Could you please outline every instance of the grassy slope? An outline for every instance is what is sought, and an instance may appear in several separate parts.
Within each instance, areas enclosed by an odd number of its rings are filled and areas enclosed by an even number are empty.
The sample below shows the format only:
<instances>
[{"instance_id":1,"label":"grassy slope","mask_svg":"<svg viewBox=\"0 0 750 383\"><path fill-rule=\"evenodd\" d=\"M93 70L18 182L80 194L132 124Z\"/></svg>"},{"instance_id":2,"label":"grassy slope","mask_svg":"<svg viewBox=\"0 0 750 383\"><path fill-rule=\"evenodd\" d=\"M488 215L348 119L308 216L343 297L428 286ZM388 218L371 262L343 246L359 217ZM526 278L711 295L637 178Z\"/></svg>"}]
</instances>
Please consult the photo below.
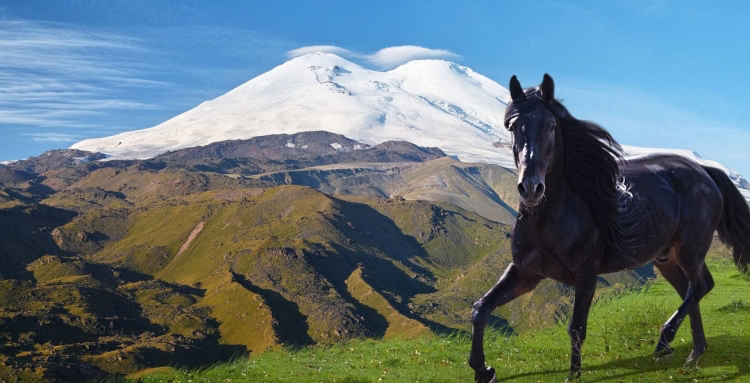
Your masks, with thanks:
<instances>
[{"instance_id":1,"label":"grassy slope","mask_svg":"<svg viewBox=\"0 0 750 383\"><path fill-rule=\"evenodd\" d=\"M388 324L383 337L385 339L392 339L397 337L404 338L414 338L425 335L430 334L430 329L418 321L405 316L393 308L385 297L367 284L362 275L362 268L357 268L346 281L347 288L353 297L363 304L374 309L385 318Z\"/></svg>"},{"instance_id":2,"label":"grassy slope","mask_svg":"<svg viewBox=\"0 0 750 383\"><path fill-rule=\"evenodd\" d=\"M193 366L225 359L233 353L256 352L317 343L335 343L353 338L394 339L453 329L468 329L468 308L496 279L501 265L508 263L508 227L446 204L350 196L335 198L306 187L285 186L268 189L252 188L220 189L183 195L171 188L164 193L173 196L132 207L124 203L119 191L93 188L56 199L63 204L80 197L102 207L84 210L46 235L60 247L77 255L43 256L22 269L36 284L25 285L2 281L8 292L0 295L0 303L21 295L34 296L34 300L5 305L0 317L5 328L0 337L7 341L9 361L32 368L42 360L50 366L79 359L110 373L128 373L139 369L176 363ZM537 309L548 302L554 312L560 293L559 286L551 285L508 307L511 314L533 302ZM36 344L50 342L61 346L47 352L32 352ZM29 323L52 320L56 324L41 331L29 327ZM520 329L522 322L537 323L520 314L512 326ZM85 344L67 334L86 334ZM537 310L537 319L550 316L543 310ZM67 319L57 325L55 317Z\"/></svg>"},{"instance_id":3,"label":"grassy slope","mask_svg":"<svg viewBox=\"0 0 750 383\"><path fill-rule=\"evenodd\" d=\"M592 310L589 322L589 336L584 347L584 382L709 382L750 380L750 329L748 325L750 278L737 272L724 248L714 248L709 256L709 264L716 281L716 287L701 303L709 348L697 367L684 368L682 364L692 348L688 322L682 326L673 345L677 354L672 361L655 362L651 356L660 326L680 304L679 298L665 279L657 278L643 289L599 300ZM199 371L170 371L144 376L144 382L175 382L179 381L208 382L230 381L235 382L370 382L383 381L406 382L453 382L471 380L471 370L464 364L470 347L467 335L439 335L411 340L396 339L385 341L353 341L342 344L272 352ZM499 381L516 382L564 381L567 373L569 342L564 322L544 328L508 337L495 333L488 335L486 350L488 362L499 370Z\"/></svg>"},{"instance_id":4,"label":"grassy slope","mask_svg":"<svg viewBox=\"0 0 750 383\"><path fill-rule=\"evenodd\" d=\"M413 295L435 291L433 286L445 276L452 277L455 268L473 264L508 240L496 234L508 228L451 207L415 201L395 201L362 197L332 198L307 187L285 186L266 190L248 189L221 190L171 198L130 213L127 233L94 254L92 259L126 268L182 286L191 286L202 292L195 306L208 308L217 322L221 344L244 346L249 351L263 351L281 343L295 345L336 341L353 337L386 338L422 334L443 324L423 320L406 305ZM84 215L59 230L72 239L91 218ZM186 336L202 329L186 320L179 333ZM203 229L189 242L185 241L199 225ZM138 302L148 303L136 295Z\"/></svg>"},{"instance_id":5,"label":"grassy slope","mask_svg":"<svg viewBox=\"0 0 750 383\"><path fill-rule=\"evenodd\" d=\"M10 268L11 263L2 264L4 277L13 271L26 279L0 281L0 338L4 347L0 360L14 367L16 372L25 369L68 379L80 379L75 370L81 361L95 367L91 372L123 373L174 363L193 366L225 359L233 353L264 351L284 345L297 346L363 337L379 339L417 336L445 326L430 320L409 306L413 295L433 293L444 279L454 279L457 268L468 267L497 248L508 228L450 206L417 201L398 201L367 197L333 198L307 187L245 188L220 189L183 195L177 183L157 174L154 179L169 186L162 199L138 200L135 190L112 178L113 185L90 186L46 200L61 206L82 207L75 213L45 205L19 205L2 210L3 215L40 216L34 230L29 238L15 236L14 232L2 231L7 238L23 238L21 245L40 247ZM2 252L15 253L15 242L3 241ZM109 168L94 173L109 181ZM67 213L58 220L46 211ZM50 372L61 365L66 371Z\"/></svg>"},{"instance_id":6,"label":"grassy slope","mask_svg":"<svg viewBox=\"0 0 750 383\"><path fill-rule=\"evenodd\" d=\"M260 182L178 170L157 171L131 167L94 169L86 176L67 177L64 183L73 186L44 200L44 204L13 203L0 211L4 223L0 244L0 258L15 255L0 265L3 277L18 278L0 281L0 338L5 348L0 358L21 368L66 369L49 375L76 378L79 361L94 367L93 372L123 373L174 363L189 367L226 359L228 355L321 343L334 343L354 338L386 339L410 338L424 333L466 328L470 304L493 284L509 257L508 226L493 222L449 204L349 196L330 197L307 187L289 186L270 188ZM518 330L555 320L562 291L566 303L570 293L551 283L497 313ZM467 167L455 170L479 175L479 170ZM453 186L460 191L466 188L458 183ZM534 316L527 315L530 302Z\"/></svg>"},{"instance_id":7,"label":"grassy slope","mask_svg":"<svg viewBox=\"0 0 750 383\"><path fill-rule=\"evenodd\" d=\"M515 220L515 209L503 201L513 201L517 199L516 183L517 177L514 172L498 165L462 163L447 157L421 163L415 162L393 163L342 163L254 175L251 179L263 180L280 184L292 184L309 186L330 195L353 195L382 197L401 196L408 200L438 201L451 204L496 222L511 223Z\"/></svg>"}]
</instances>

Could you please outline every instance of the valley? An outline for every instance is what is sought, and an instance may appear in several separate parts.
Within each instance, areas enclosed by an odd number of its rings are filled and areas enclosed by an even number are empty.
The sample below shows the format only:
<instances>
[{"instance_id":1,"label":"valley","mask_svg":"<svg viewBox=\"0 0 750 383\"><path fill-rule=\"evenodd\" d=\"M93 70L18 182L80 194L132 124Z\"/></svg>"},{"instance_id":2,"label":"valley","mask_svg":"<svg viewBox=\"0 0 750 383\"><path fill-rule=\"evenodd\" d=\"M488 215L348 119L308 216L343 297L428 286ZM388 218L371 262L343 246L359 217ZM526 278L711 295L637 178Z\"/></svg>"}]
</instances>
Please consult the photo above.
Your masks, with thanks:
<instances>
[{"instance_id":1,"label":"valley","mask_svg":"<svg viewBox=\"0 0 750 383\"><path fill-rule=\"evenodd\" d=\"M493 285L510 261L510 233L516 218L518 176L502 111L510 97L507 89L469 68L442 60L414 60L390 71L369 70L333 54L315 52L296 57L218 97L153 127L77 142L69 149L48 151L36 157L0 164L0 380L41 381L81 381L105 377L116 378L167 366L195 368L291 347L330 346L355 340L404 341L465 334L470 328L470 306ZM566 321L573 301L573 289L545 280L532 292L495 311L490 326L499 334L527 334ZM656 276L650 263L638 269L599 277L598 299L637 289ZM724 170L749 201L748 182L733 170L689 150L624 147L626 157L669 151Z\"/></svg>"},{"instance_id":2,"label":"valley","mask_svg":"<svg viewBox=\"0 0 750 383\"><path fill-rule=\"evenodd\" d=\"M513 201L516 173L498 165L461 163L446 156L442 151L401 142L346 149L346 138L321 131L217 143L207 147L179 150L147 160L90 161L97 153L56 151L3 167L0 207L0 276L0 342L2 346L0 377L21 376L28 380L77 381L113 374L122 376L149 368L173 365L196 367L290 346L338 343L353 339L407 339L469 330L470 305L491 286L510 260L509 235L515 212L506 201ZM519 333L565 319L572 297L570 289L547 281L534 292L497 311L493 327ZM606 276L600 280L602 294L639 285L654 274L649 268Z\"/></svg>"}]
</instances>

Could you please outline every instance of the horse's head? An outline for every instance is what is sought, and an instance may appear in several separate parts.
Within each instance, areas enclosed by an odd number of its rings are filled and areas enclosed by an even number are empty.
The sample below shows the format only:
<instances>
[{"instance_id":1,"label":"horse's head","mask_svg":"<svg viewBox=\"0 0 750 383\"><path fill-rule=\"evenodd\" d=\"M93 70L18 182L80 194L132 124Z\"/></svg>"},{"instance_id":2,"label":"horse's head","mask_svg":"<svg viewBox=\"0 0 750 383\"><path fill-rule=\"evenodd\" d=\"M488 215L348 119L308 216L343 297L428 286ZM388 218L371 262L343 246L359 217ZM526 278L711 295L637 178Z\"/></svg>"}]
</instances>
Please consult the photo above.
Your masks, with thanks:
<instances>
[{"instance_id":1,"label":"horse's head","mask_svg":"<svg viewBox=\"0 0 750 383\"><path fill-rule=\"evenodd\" d=\"M545 178L551 167L555 152L556 136L559 122L549 108L554 99L554 84L553 79L545 73L542 85L524 91L515 75L511 78L509 87L511 99L507 106L504 120L506 128L512 132L514 157L519 174L518 189L522 203L528 207L535 207L541 203L545 192Z\"/></svg>"}]
</instances>

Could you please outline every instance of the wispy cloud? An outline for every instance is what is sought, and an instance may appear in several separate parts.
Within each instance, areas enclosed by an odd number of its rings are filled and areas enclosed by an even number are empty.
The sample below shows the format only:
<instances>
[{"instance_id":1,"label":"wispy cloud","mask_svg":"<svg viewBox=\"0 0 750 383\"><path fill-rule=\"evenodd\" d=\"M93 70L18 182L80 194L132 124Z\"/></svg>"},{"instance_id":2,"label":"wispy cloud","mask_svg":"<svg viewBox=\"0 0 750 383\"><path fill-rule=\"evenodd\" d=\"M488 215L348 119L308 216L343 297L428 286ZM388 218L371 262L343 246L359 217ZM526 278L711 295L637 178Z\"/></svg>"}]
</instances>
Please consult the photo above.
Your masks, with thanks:
<instances>
[{"instance_id":1,"label":"wispy cloud","mask_svg":"<svg viewBox=\"0 0 750 383\"><path fill-rule=\"evenodd\" d=\"M147 89L157 87L165 87L166 83L147 78L147 73L153 68L132 58L148 52L135 39L108 33L77 29L54 23L0 20L0 104L0 125L14 124L51 127L68 127L85 125L79 119L109 110L154 109L158 106L131 99L125 99L119 89ZM62 142L61 136L56 139L34 139L40 142Z\"/></svg>"},{"instance_id":2,"label":"wispy cloud","mask_svg":"<svg viewBox=\"0 0 750 383\"><path fill-rule=\"evenodd\" d=\"M83 137L76 135L53 133L32 133L30 134L22 134L29 137L35 142L42 143L51 143L49 142L58 143L66 143L78 141Z\"/></svg>"},{"instance_id":3,"label":"wispy cloud","mask_svg":"<svg viewBox=\"0 0 750 383\"><path fill-rule=\"evenodd\" d=\"M313 52L321 52L334 54L366 63L385 70L395 68L412 60L425 59L457 59L462 57L446 49L434 49L418 46L411 45L388 47L371 54L364 54L339 47L330 45L319 45L298 48L287 52L287 57L292 58Z\"/></svg>"}]
</instances>

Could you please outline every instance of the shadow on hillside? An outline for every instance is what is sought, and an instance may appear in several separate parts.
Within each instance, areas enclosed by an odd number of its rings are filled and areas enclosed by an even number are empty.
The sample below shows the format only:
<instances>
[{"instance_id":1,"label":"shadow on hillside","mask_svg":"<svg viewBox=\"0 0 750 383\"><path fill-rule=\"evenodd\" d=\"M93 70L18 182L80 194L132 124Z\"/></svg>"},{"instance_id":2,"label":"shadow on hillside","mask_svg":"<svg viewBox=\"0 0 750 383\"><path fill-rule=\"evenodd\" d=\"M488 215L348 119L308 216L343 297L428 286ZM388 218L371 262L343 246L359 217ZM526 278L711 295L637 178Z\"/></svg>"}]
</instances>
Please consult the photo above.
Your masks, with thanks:
<instances>
[{"instance_id":1,"label":"shadow on hillside","mask_svg":"<svg viewBox=\"0 0 750 383\"><path fill-rule=\"evenodd\" d=\"M5 209L0 209L0 273L3 277L24 280L34 281L33 274L26 270L26 265L47 254L63 255L67 256L72 255L60 250L53 240L52 232L56 227L61 226L71 221L78 213L45 205L33 205L31 206L17 206Z\"/></svg>"},{"instance_id":2,"label":"shadow on hillside","mask_svg":"<svg viewBox=\"0 0 750 383\"><path fill-rule=\"evenodd\" d=\"M300 312L299 306L295 303L286 299L277 292L254 285L242 275L231 271L233 280L249 291L254 293L260 295L271 310L272 316L275 320L273 324L273 330L277 334L280 343L293 346L304 346L316 343L308 334L309 327L307 323L307 317Z\"/></svg>"},{"instance_id":3,"label":"shadow on hillside","mask_svg":"<svg viewBox=\"0 0 750 383\"><path fill-rule=\"evenodd\" d=\"M413 262L412 258L429 259L429 255L418 241L412 236L404 234L392 219L382 214L368 205L341 200L336 200L341 206L339 219L329 218L329 222L340 232L347 236L349 246L337 243L329 244L340 257L311 257L310 261L318 264L315 268L329 280L344 297L355 304L360 312L373 311L372 317L386 319L372 309L361 304L349 294L344 282L359 265L364 267L363 278L367 284L378 291L394 309L408 318L419 321L436 333L455 333L456 329L450 328L412 313L408 304L415 295L436 292L435 288L426 282L434 281L435 277L431 271ZM400 263L404 268L398 267L393 261ZM407 274L405 268L413 274ZM384 255L380 257L372 253ZM387 327L386 321L383 333Z\"/></svg>"},{"instance_id":4,"label":"shadow on hillside","mask_svg":"<svg viewBox=\"0 0 750 383\"><path fill-rule=\"evenodd\" d=\"M404 234L394 221L366 204L347 201L333 198L340 206L343 220L328 219L330 223L349 238L357 246L375 248L391 259L396 260L408 267L418 275L424 276L429 280L434 280L434 275L430 270L415 263L410 259L416 257L427 260L430 256L413 236ZM419 289L415 294L430 292L434 289L422 283L409 283L410 287Z\"/></svg>"},{"instance_id":5,"label":"shadow on hillside","mask_svg":"<svg viewBox=\"0 0 750 383\"><path fill-rule=\"evenodd\" d=\"M461 331L441 324L414 313L408 304L415 295L435 292L436 290L432 287L415 278L409 276L390 262L386 260L370 257L371 258L363 262L365 272L363 272L362 277L365 282L380 293L393 308L401 314L410 319L416 320L430 329L433 333L440 334L454 334Z\"/></svg>"},{"instance_id":6,"label":"shadow on hillside","mask_svg":"<svg viewBox=\"0 0 750 383\"><path fill-rule=\"evenodd\" d=\"M350 254L342 257L332 257L328 256L320 257L311 257L310 263L320 265L316 269L336 290L347 302L353 305L357 313L363 317L366 324L365 329L366 333L361 335L377 339L381 339L384 337L389 325L387 319L373 308L363 304L357 298L353 297L349 291L346 281L361 263L351 263L352 258ZM346 252L348 250L336 245L332 245L336 249L333 254L343 255L342 251Z\"/></svg>"},{"instance_id":7,"label":"shadow on hillside","mask_svg":"<svg viewBox=\"0 0 750 383\"><path fill-rule=\"evenodd\" d=\"M19 362L29 362L33 361L34 352L43 344L63 344L77 342L82 343L96 341L98 336L66 322L62 318L70 313L67 309L54 307L44 315L32 314L5 315L0 318L0 328L4 331L0 335L3 345L0 349L0 354L7 356L16 356L12 359Z\"/></svg>"},{"instance_id":8,"label":"shadow on hillside","mask_svg":"<svg viewBox=\"0 0 750 383\"><path fill-rule=\"evenodd\" d=\"M122 281L126 283L139 282L152 280L155 278L151 275L143 273L124 267L113 267L109 265L93 264L99 267L111 267L111 269ZM195 289L201 292L200 296L203 296L205 290Z\"/></svg>"},{"instance_id":9,"label":"shadow on hillside","mask_svg":"<svg viewBox=\"0 0 750 383\"><path fill-rule=\"evenodd\" d=\"M180 369L204 369L218 363L225 363L230 361L248 357L249 353L244 345L235 345L221 344L218 335L208 337L200 342L196 348L191 348L175 347L172 351L167 351L153 347L148 347L138 350L138 360L141 365L152 367L169 366Z\"/></svg>"},{"instance_id":10,"label":"shadow on hillside","mask_svg":"<svg viewBox=\"0 0 750 383\"><path fill-rule=\"evenodd\" d=\"M31 193L36 196L40 199L44 199L49 197L57 192L57 191L53 189L47 185L42 184L41 181L45 178L40 176L37 180L30 182L29 185L26 189L27 192Z\"/></svg>"},{"instance_id":11,"label":"shadow on hillside","mask_svg":"<svg viewBox=\"0 0 750 383\"><path fill-rule=\"evenodd\" d=\"M513 328L508 320L500 316L493 314L491 314L487 325L488 329L491 329L506 337L518 335L517 331ZM469 336L472 334L468 331L465 333ZM467 317L467 321L469 320Z\"/></svg>"},{"instance_id":12,"label":"shadow on hillside","mask_svg":"<svg viewBox=\"0 0 750 383\"><path fill-rule=\"evenodd\" d=\"M142 370L167 366L182 370L204 370L220 363L230 363L235 360L240 360L249 356L249 352L244 345L220 344L220 335L216 333L188 346L184 344L174 344L165 351L164 344L157 346L140 347L129 355ZM101 382L130 382L123 373L108 373L95 366L80 365L98 371L98 379L92 381ZM209 326L218 327L218 322L210 321ZM67 379L58 381L84 381L80 379ZM58 378L57 374L50 377Z\"/></svg>"}]
</instances>

